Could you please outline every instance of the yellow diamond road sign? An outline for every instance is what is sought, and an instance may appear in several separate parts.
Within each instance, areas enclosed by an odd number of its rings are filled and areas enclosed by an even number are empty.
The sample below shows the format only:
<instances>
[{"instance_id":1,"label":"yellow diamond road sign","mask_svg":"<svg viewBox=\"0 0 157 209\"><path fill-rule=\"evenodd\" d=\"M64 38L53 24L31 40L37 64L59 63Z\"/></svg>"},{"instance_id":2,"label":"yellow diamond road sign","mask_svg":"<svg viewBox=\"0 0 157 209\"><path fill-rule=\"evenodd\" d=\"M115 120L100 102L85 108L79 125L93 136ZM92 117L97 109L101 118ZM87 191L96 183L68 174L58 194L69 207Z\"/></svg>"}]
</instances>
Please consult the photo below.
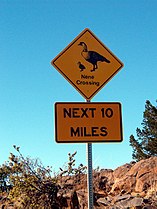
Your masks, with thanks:
<instances>
[{"instance_id":1,"label":"yellow diamond road sign","mask_svg":"<svg viewBox=\"0 0 157 209\"><path fill-rule=\"evenodd\" d=\"M51 63L70 83L87 99L91 99L110 79L123 67L123 63L99 40L89 29L85 29L55 58L53 59Z\"/></svg>"}]
</instances>

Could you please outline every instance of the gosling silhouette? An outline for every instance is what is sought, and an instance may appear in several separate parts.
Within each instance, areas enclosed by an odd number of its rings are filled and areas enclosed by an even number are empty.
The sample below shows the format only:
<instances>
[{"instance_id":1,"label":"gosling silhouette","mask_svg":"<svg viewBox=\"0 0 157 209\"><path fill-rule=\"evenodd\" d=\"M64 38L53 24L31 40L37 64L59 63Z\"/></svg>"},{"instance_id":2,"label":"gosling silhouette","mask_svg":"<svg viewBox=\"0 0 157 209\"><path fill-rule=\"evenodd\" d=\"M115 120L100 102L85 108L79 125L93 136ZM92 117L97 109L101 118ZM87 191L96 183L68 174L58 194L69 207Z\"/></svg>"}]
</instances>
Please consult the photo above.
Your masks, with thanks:
<instances>
[{"instance_id":1,"label":"gosling silhouette","mask_svg":"<svg viewBox=\"0 0 157 209\"><path fill-rule=\"evenodd\" d=\"M93 70L92 68L91 72L98 68L98 64L97 64L99 61L102 62L110 63L110 61L106 58L98 53L94 51L88 51L87 45L83 42L80 42L78 45L83 47L83 49L81 53L82 57L87 61L93 65Z\"/></svg>"},{"instance_id":2,"label":"gosling silhouette","mask_svg":"<svg viewBox=\"0 0 157 209\"><path fill-rule=\"evenodd\" d=\"M86 69L84 65L83 64L82 65L80 61L77 63L80 70L80 72Z\"/></svg>"}]
</instances>

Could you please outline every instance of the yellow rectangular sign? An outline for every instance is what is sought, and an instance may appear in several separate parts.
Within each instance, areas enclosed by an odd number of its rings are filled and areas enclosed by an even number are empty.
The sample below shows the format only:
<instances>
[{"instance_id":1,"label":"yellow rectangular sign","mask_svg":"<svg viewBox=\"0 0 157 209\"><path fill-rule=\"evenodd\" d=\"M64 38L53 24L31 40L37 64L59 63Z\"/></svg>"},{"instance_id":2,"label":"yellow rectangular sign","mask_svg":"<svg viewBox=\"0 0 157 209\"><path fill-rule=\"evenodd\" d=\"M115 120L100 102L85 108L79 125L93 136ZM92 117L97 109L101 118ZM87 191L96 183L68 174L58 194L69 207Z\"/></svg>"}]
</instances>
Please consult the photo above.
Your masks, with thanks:
<instances>
[{"instance_id":1,"label":"yellow rectangular sign","mask_svg":"<svg viewBox=\"0 0 157 209\"><path fill-rule=\"evenodd\" d=\"M67 102L69 103L63 102L55 103L55 134L56 142L61 143L71 143L80 142L78 143L84 142L88 143L89 142L120 142L123 140L122 131L122 123L121 108L121 104L117 102L90 103L74 102L76 103Z\"/></svg>"}]
</instances>

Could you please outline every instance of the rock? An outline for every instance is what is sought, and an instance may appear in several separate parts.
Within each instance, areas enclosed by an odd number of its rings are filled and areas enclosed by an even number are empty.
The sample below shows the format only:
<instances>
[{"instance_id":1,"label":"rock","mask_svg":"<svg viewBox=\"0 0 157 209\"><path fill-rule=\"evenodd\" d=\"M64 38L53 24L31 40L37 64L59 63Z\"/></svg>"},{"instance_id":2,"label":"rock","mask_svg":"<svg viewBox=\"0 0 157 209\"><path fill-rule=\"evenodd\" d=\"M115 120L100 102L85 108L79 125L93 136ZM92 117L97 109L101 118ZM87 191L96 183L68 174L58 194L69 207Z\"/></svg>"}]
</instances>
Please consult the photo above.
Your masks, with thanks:
<instances>
[{"instance_id":1,"label":"rock","mask_svg":"<svg viewBox=\"0 0 157 209\"><path fill-rule=\"evenodd\" d=\"M155 157L152 157L146 160L143 160L137 163L134 167L134 169L137 169L138 171L136 179L136 182L135 191L142 192L142 191L146 191L147 194L151 193L157 189L157 161Z\"/></svg>"},{"instance_id":2,"label":"rock","mask_svg":"<svg viewBox=\"0 0 157 209\"><path fill-rule=\"evenodd\" d=\"M82 190L78 190L77 193L80 206L80 209L88 209L87 205L88 207L88 198L87 189L80 189Z\"/></svg>"},{"instance_id":3,"label":"rock","mask_svg":"<svg viewBox=\"0 0 157 209\"><path fill-rule=\"evenodd\" d=\"M114 180L113 171L112 169L102 169L99 174L99 180L98 186L99 190L102 190L106 192L110 192L111 189L113 184L114 184ZM98 179L96 179L96 183L98 180Z\"/></svg>"},{"instance_id":4,"label":"rock","mask_svg":"<svg viewBox=\"0 0 157 209\"><path fill-rule=\"evenodd\" d=\"M121 196L119 195L115 197L114 196L114 201L116 204L116 202L128 199L132 198L131 197L131 195L127 194Z\"/></svg>"},{"instance_id":5,"label":"rock","mask_svg":"<svg viewBox=\"0 0 157 209\"><path fill-rule=\"evenodd\" d=\"M132 198L134 199L131 198L129 199L119 201L121 202L116 203L116 205L123 208L132 207L142 206L143 200L142 198Z\"/></svg>"},{"instance_id":6,"label":"rock","mask_svg":"<svg viewBox=\"0 0 157 209\"><path fill-rule=\"evenodd\" d=\"M138 206L142 206L143 200L143 198L140 198L136 197L131 200L130 201L130 205L134 207Z\"/></svg>"},{"instance_id":7,"label":"rock","mask_svg":"<svg viewBox=\"0 0 157 209\"><path fill-rule=\"evenodd\" d=\"M144 192L149 195L151 193L155 192L155 191L157 187L157 157L151 157L151 158L144 160L142 160L138 162L135 164L130 165L126 164L123 166L116 169L113 173L114 179L114 183L111 190L111 193L115 194L119 193L123 190L127 192L128 193L135 192L140 193Z\"/></svg>"},{"instance_id":8,"label":"rock","mask_svg":"<svg viewBox=\"0 0 157 209\"><path fill-rule=\"evenodd\" d=\"M145 197L146 195L145 191L141 192L131 192L131 196L136 197Z\"/></svg>"},{"instance_id":9,"label":"rock","mask_svg":"<svg viewBox=\"0 0 157 209\"><path fill-rule=\"evenodd\" d=\"M121 166L114 170L114 178L116 181L117 177L118 179L124 177L129 170L131 169L132 165L131 165L127 163L128 164L124 164L126 165Z\"/></svg>"},{"instance_id":10,"label":"rock","mask_svg":"<svg viewBox=\"0 0 157 209\"><path fill-rule=\"evenodd\" d=\"M108 197L104 198L100 198L97 200L98 204L103 204L101 205L107 206L111 204L112 199Z\"/></svg>"},{"instance_id":11,"label":"rock","mask_svg":"<svg viewBox=\"0 0 157 209\"><path fill-rule=\"evenodd\" d=\"M72 209L79 209L80 207L79 206L79 202L78 197L76 191L74 191L71 196L71 206L70 204L71 208Z\"/></svg>"}]
</instances>

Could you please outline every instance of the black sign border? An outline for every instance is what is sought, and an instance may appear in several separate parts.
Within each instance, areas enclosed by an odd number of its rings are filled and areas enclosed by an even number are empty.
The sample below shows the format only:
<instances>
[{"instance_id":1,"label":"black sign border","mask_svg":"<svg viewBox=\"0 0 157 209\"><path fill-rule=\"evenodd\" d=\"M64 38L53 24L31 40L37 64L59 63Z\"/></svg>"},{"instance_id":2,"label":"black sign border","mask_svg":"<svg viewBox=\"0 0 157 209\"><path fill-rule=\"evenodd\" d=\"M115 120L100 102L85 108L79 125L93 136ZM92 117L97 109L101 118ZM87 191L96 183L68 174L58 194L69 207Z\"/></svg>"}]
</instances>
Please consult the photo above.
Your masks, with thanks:
<instances>
[{"instance_id":1,"label":"black sign border","mask_svg":"<svg viewBox=\"0 0 157 209\"><path fill-rule=\"evenodd\" d=\"M51 64L64 76L66 80L68 80L77 91L80 92L80 93L85 99L90 100L106 85L104 84L107 84L112 77L114 77L115 73L116 75L120 69L124 66L122 62L105 46L87 27L86 29L79 34L63 51L55 58L52 60ZM86 32L88 32L103 46L111 55L112 56L119 62L121 66L102 84L95 92L88 97L72 82L74 81L71 81L65 73L63 73L61 69L57 67L57 64L56 66L55 61L65 53L79 38L83 36Z\"/></svg>"},{"instance_id":2,"label":"black sign border","mask_svg":"<svg viewBox=\"0 0 157 209\"><path fill-rule=\"evenodd\" d=\"M63 144L68 143L109 143L111 142L118 143L123 141L123 135L122 118L122 106L120 102L93 102L89 103L81 102L56 102L55 105L55 141L58 143L65 143ZM117 104L119 105L120 115L120 128L121 140L116 140L112 139L110 140L103 140L102 138L102 141L91 140L87 140L73 141L68 141L68 138L65 142L65 138L62 142L62 139L58 139L58 137L57 132L58 134L57 125L57 105L59 104L63 104L61 105L68 104L84 104L82 105L87 104L87 105L100 104L109 104L107 105L113 104Z\"/></svg>"}]
</instances>

